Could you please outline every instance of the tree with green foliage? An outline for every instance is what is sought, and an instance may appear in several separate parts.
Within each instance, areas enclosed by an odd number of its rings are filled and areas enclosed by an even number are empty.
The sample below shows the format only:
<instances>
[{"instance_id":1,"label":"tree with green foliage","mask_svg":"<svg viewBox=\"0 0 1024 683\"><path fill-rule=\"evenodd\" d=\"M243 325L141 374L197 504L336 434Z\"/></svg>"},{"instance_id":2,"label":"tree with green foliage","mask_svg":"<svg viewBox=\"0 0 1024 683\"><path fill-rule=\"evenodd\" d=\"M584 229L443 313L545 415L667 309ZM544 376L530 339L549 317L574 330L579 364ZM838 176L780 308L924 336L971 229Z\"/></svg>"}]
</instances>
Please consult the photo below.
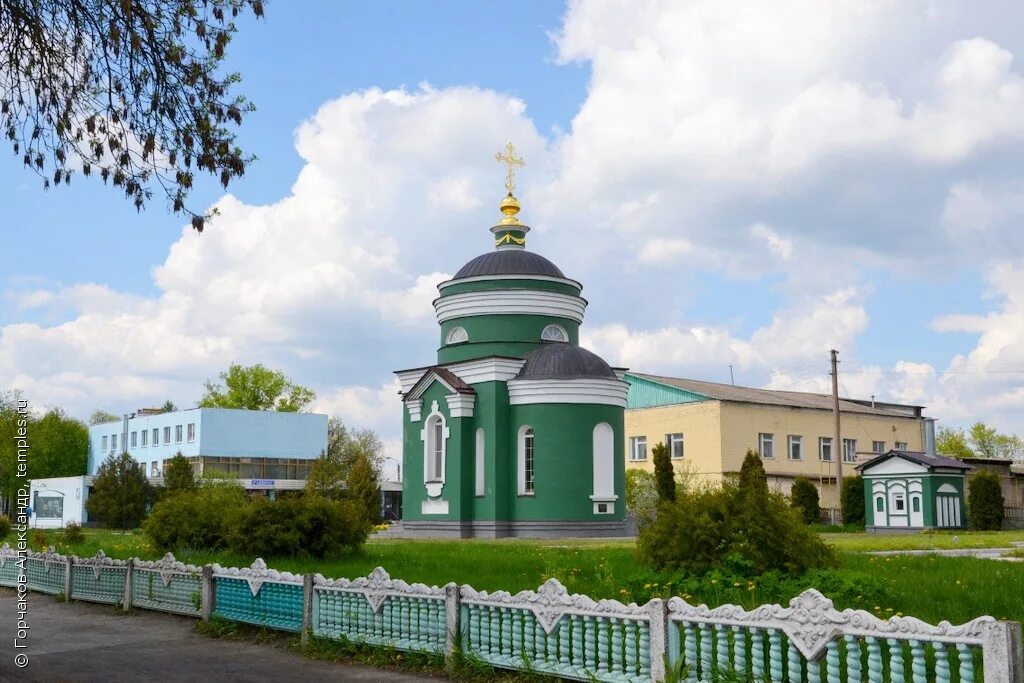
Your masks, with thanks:
<instances>
[{"instance_id":1,"label":"tree with green foliage","mask_svg":"<svg viewBox=\"0 0 1024 683\"><path fill-rule=\"evenodd\" d=\"M112 454L100 465L93 484L93 489L86 503L86 509L90 517L99 521L107 527L120 529L126 531L137 527L145 516L147 504L151 497L152 491L141 464L125 452L118 455Z\"/></svg>"},{"instance_id":2,"label":"tree with green foliage","mask_svg":"<svg viewBox=\"0 0 1024 683\"><path fill-rule=\"evenodd\" d=\"M254 107L243 97L230 92L241 78L225 67L226 50L237 30L235 18L248 8L257 18L263 16L263 0L123 0L119 2L95 2L87 0L5 0L0 6L0 126L22 164L42 177L43 188L69 184L73 175L97 175L121 190L139 211L152 199L154 191L163 195L172 211L190 217L193 228L201 232L210 213L198 213L185 206L197 172L210 173L225 187L243 174L253 157L241 151L234 129Z\"/></svg>"},{"instance_id":3,"label":"tree with green foliage","mask_svg":"<svg viewBox=\"0 0 1024 683\"><path fill-rule=\"evenodd\" d=\"M342 499L346 496L344 484L355 461L361 457L365 457L379 477L384 451L383 443L375 431L369 429L355 430L348 430L339 418L331 417L328 421L328 440L327 449L311 465L305 487L306 492L332 499Z\"/></svg>"},{"instance_id":4,"label":"tree with green foliage","mask_svg":"<svg viewBox=\"0 0 1024 683\"><path fill-rule=\"evenodd\" d=\"M985 471L979 471L971 476L969 480L969 490L967 503L968 511L968 519L972 528L980 530L1001 530L1005 514L1004 499L1001 488L999 476L995 472Z\"/></svg>"},{"instance_id":5,"label":"tree with green foliage","mask_svg":"<svg viewBox=\"0 0 1024 683\"><path fill-rule=\"evenodd\" d=\"M165 495L174 495L180 492L193 490L196 486L195 476L192 464L180 451L166 463L163 472Z\"/></svg>"},{"instance_id":6,"label":"tree with green foliage","mask_svg":"<svg viewBox=\"0 0 1024 683\"><path fill-rule=\"evenodd\" d=\"M305 410L315 398L315 393L308 388L295 384L282 372L271 370L260 364L248 366L232 363L227 371L220 373L220 382L206 381L204 394L198 405L202 407L225 408L287 412L297 412Z\"/></svg>"},{"instance_id":7,"label":"tree with green foliage","mask_svg":"<svg viewBox=\"0 0 1024 683\"><path fill-rule=\"evenodd\" d=\"M943 426L938 428L936 436L936 451L940 454L959 459L974 457L974 452L968 444L968 437L963 429L957 429Z\"/></svg>"},{"instance_id":8,"label":"tree with green foliage","mask_svg":"<svg viewBox=\"0 0 1024 683\"><path fill-rule=\"evenodd\" d=\"M969 432L970 443L974 457L985 458L995 458L1018 459L1024 457L1024 440L1014 434L1004 434L980 421L972 425Z\"/></svg>"},{"instance_id":9,"label":"tree with green foliage","mask_svg":"<svg viewBox=\"0 0 1024 683\"><path fill-rule=\"evenodd\" d=\"M660 442L652 448L653 463L659 503L670 502L674 501L676 497L676 487L675 474L668 449L664 443Z\"/></svg>"},{"instance_id":10,"label":"tree with green foliage","mask_svg":"<svg viewBox=\"0 0 1024 683\"><path fill-rule=\"evenodd\" d=\"M143 530L155 547L162 551L177 551L187 548L197 548L216 550L227 547L229 531L229 520L249 502L240 481L224 478L204 477L201 485L165 498L154 505L143 525Z\"/></svg>"},{"instance_id":11,"label":"tree with green foliage","mask_svg":"<svg viewBox=\"0 0 1024 683\"><path fill-rule=\"evenodd\" d=\"M170 400L166 400L160 407L160 412L165 413L174 412L178 410L177 406L174 402Z\"/></svg>"},{"instance_id":12,"label":"tree with green foliage","mask_svg":"<svg viewBox=\"0 0 1024 683\"><path fill-rule=\"evenodd\" d=\"M367 455L361 453L354 461L348 473L347 482L347 494L356 504L367 523L371 525L378 523L380 519L381 505L379 476Z\"/></svg>"},{"instance_id":13,"label":"tree with green foliage","mask_svg":"<svg viewBox=\"0 0 1024 683\"><path fill-rule=\"evenodd\" d=\"M842 521L844 525L865 525L865 496L863 478L860 474L859 475L844 478L841 490L841 507Z\"/></svg>"},{"instance_id":14,"label":"tree with green foliage","mask_svg":"<svg viewBox=\"0 0 1024 683\"><path fill-rule=\"evenodd\" d=\"M89 424L91 426L95 425L121 421L122 417L101 409L97 409L90 415Z\"/></svg>"},{"instance_id":15,"label":"tree with green foliage","mask_svg":"<svg viewBox=\"0 0 1024 683\"><path fill-rule=\"evenodd\" d=\"M807 527L782 495L768 491L766 476L758 454L748 451L738 478L727 480L718 487L685 488L679 492L674 502L661 505L654 523L641 530L638 542L639 555L645 563L659 570L683 570L701 574L728 565L734 570L752 576L775 570L787 572L801 572L809 568L829 566L835 563L835 555L818 535Z\"/></svg>"},{"instance_id":16,"label":"tree with green foliage","mask_svg":"<svg viewBox=\"0 0 1024 683\"><path fill-rule=\"evenodd\" d=\"M625 500L627 512L633 516L639 527L643 527L652 522L655 516L658 502L658 492L654 473L647 470L636 468L628 468L625 473Z\"/></svg>"},{"instance_id":17,"label":"tree with green foliage","mask_svg":"<svg viewBox=\"0 0 1024 683\"><path fill-rule=\"evenodd\" d=\"M806 524L816 524L820 522L820 500L817 488L807 477L797 477L793 483L790 496L792 506L799 511L801 517Z\"/></svg>"}]
</instances>

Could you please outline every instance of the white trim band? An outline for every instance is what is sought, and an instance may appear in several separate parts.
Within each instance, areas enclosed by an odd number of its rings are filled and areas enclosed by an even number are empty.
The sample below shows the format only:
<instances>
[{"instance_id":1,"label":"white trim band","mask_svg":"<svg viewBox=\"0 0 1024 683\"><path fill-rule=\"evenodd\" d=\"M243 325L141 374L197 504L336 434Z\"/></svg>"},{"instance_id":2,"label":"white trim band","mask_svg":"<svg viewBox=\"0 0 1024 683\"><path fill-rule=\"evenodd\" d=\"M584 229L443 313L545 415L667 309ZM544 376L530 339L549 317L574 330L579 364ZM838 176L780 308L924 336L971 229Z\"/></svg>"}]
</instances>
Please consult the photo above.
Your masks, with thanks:
<instances>
[{"instance_id":1,"label":"white trim band","mask_svg":"<svg viewBox=\"0 0 1024 683\"><path fill-rule=\"evenodd\" d=\"M582 297L538 290L509 289L474 292L466 292L438 298L433 302L438 322L443 323L452 319L475 316L502 314L525 315L548 315L569 319L582 324L587 303Z\"/></svg>"},{"instance_id":2,"label":"white trim band","mask_svg":"<svg viewBox=\"0 0 1024 683\"><path fill-rule=\"evenodd\" d=\"M629 384L625 381L610 379L580 378L582 379L512 380L507 383L510 405L547 404L553 403L566 404L598 404L625 407Z\"/></svg>"},{"instance_id":3,"label":"white trim band","mask_svg":"<svg viewBox=\"0 0 1024 683\"><path fill-rule=\"evenodd\" d=\"M569 285L582 291L582 284L572 279L541 275L519 274L500 274L494 275L476 276L445 281L438 285L438 289L442 290L447 287L458 284L481 282L499 280L527 280L552 282Z\"/></svg>"},{"instance_id":4,"label":"white trim band","mask_svg":"<svg viewBox=\"0 0 1024 683\"><path fill-rule=\"evenodd\" d=\"M475 396L472 394L462 394L457 393L446 396L450 417L454 418L473 417Z\"/></svg>"}]
</instances>

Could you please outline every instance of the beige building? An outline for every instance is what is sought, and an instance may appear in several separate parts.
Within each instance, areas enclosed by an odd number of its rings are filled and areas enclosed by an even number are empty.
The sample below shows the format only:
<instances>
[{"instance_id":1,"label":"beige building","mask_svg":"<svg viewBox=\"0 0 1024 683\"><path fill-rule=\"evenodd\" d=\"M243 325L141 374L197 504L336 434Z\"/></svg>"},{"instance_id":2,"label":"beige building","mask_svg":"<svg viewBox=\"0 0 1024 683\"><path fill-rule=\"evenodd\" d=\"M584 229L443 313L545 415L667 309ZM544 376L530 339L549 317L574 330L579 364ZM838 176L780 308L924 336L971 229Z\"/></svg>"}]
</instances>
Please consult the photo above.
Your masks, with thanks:
<instances>
[{"instance_id":1,"label":"beige building","mask_svg":"<svg viewBox=\"0 0 1024 683\"><path fill-rule=\"evenodd\" d=\"M804 476L818 484L823 508L839 509L835 460L842 452L844 476L855 476L854 464L890 449L924 451L926 431L931 428L931 420L922 416L922 407L847 399L840 400L842 446L833 445L834 421L831 395L798 392L767 390L627 372L626 378L630 383L625 420L627 468L653 469L651 451L660 441L668 446L677 472L699 481L718 482L724 474L738 472L748 448L760 453L771 487L788 494L795 477Z\"/></svg>"}]
</instances>

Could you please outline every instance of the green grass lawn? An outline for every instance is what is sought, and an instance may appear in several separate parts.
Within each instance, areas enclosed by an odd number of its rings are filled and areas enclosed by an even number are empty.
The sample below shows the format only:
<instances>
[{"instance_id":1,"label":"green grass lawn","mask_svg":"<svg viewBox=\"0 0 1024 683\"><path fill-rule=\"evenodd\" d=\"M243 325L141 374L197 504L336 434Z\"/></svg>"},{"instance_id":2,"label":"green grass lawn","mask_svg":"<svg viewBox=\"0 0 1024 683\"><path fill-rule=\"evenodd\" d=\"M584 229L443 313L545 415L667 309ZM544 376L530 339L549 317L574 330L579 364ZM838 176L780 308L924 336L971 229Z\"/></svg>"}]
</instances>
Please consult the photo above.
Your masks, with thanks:
<instances>
[{"instance_id":1,"label":"green grass lawn","mask_svg":"<svg viewBox=\"0 0 1024 683\"><path fill-rule=\"evenodd\" d=\"M556 577L571 591L586 593L595 599L613 598L626 602L680 594L692 603L741 604L748 608L768 602L785 602L807 587L816 587L831 598L839 609L850 607L867 610L884 618L899 613L935 622L945 619L957 624L982 615L1024 621L1024 591L1009 588L1024 585L1024 564L958 557L914 556L876 557L863 554L865 550L947 547L999 547L1024 538L1024 532L979 533L959 532L959 542L954 545L953 534L866 535L845 533L825 536L839 551L840 567L796 577L775 575L751 581L714 573L699 580L649 570L638 564L632 541L435 541L371 540L361 553L325 559L265 558L272 567L299 573L318 572L331 578L364 576L378 565L405 581L441 585L450 581L470 584L478 589L516 591L535 588L547 578ZM101 548L111 557L154 559L161 556L141 534L124 534L103 530L86 530L85 540L71 547L60 542L56 533L48 532L49 539L60 551L88 557ZM180 560L196 564L217 562L225 566L249 566L253 557L198 551L186 551L176 554Z\"/></svg>"}]
</instances>

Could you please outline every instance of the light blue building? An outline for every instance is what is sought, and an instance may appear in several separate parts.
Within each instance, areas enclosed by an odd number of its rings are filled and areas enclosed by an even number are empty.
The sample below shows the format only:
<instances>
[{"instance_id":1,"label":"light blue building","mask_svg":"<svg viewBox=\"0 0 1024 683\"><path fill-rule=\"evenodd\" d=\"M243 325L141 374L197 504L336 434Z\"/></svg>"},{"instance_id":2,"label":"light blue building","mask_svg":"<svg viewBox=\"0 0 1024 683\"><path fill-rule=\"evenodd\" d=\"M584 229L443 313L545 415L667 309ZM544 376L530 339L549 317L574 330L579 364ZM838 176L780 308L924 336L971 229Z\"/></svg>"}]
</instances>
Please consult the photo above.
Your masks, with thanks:
<instances>
[{"instance_id":1,"label":"light blue building","mask_svg":"<svg viewBox=\"0 0 1024 683\"><path fill-rule=\"evenodd\" d=\"M32 480L31 484L32 526L42 528L60 528L71 522L84 523L88 521L84 506L99 467L107 457L127 452L142 465L153 485L161 485L165 463L180 452L191 461L196 475L223 473L237 478L245 489L257 495L275 496L276 491L300 489L304 487L311 464L327 447L327 415L320 414L207 408L196 408L173 412L142 409L119 420L92 426L89 430L89 453L86 476Z\"/></svg>"}]
</instances>

